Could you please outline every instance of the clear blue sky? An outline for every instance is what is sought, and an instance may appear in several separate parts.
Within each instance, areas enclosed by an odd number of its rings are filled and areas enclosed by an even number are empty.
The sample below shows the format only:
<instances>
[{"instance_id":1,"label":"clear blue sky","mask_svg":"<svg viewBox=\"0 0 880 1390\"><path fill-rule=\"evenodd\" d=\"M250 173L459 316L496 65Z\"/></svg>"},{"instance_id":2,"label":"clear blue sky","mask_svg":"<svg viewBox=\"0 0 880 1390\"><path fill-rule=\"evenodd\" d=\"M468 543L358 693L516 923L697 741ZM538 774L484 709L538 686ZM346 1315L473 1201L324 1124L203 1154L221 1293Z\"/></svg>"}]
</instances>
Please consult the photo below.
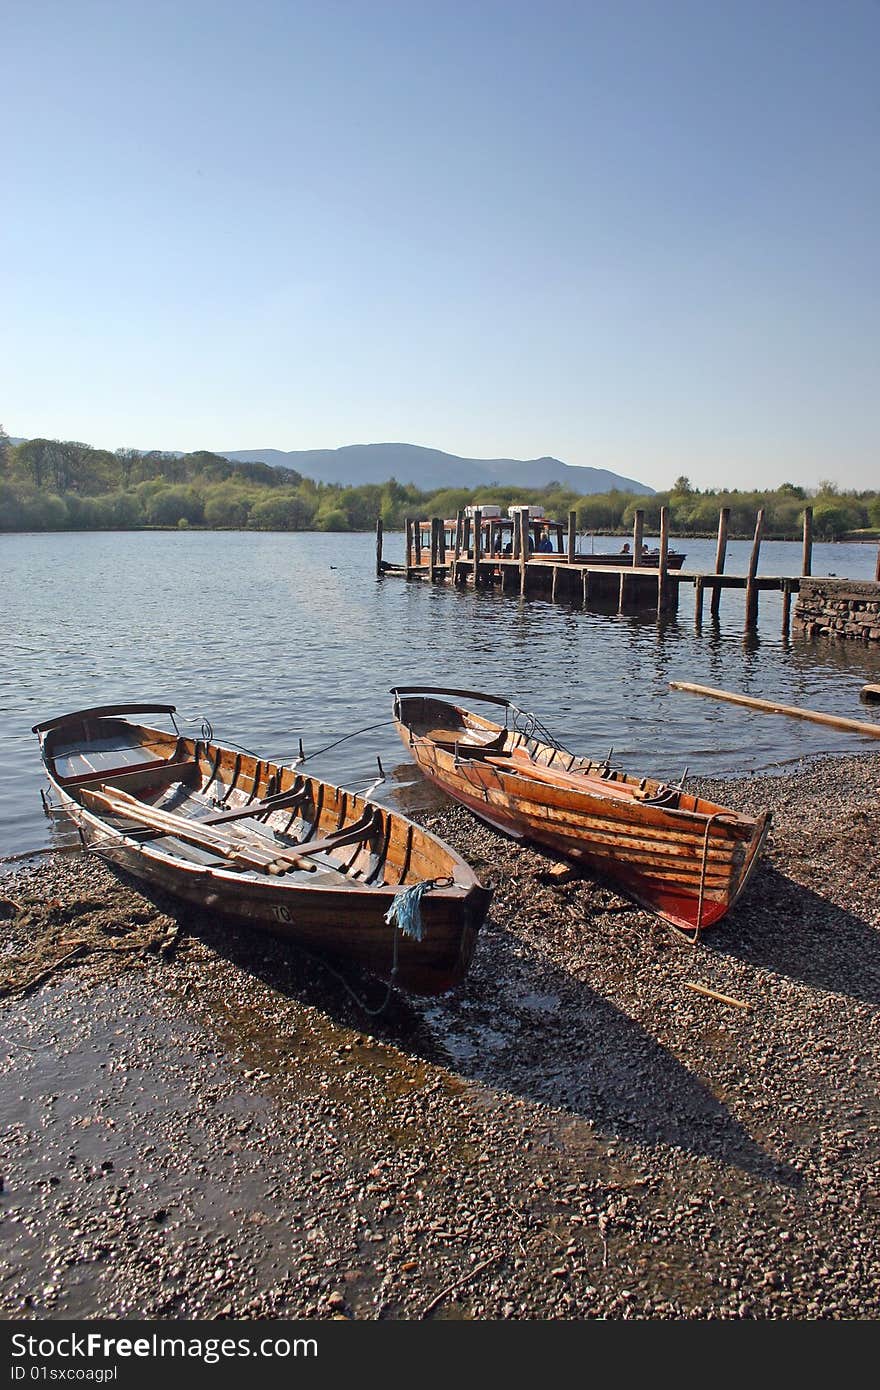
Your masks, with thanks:
<instances>
[{"instance_id":1,"label":"clear blue sky","mask_svg":"<svg viewBox=\"0 0 880 1390\"><path fill-rule=\"evenodd\" d=\"M473 456L544 456L611 469L662 489L684 472L695 486L755 486L834 479L843 487L880 488L880 193L880 4L873 0L360 0L172 0L1 0L3 213L0 222L0 419L12 435L74 438L105 447L310 448L396 440Z\"/></svg>"}]
</instances>

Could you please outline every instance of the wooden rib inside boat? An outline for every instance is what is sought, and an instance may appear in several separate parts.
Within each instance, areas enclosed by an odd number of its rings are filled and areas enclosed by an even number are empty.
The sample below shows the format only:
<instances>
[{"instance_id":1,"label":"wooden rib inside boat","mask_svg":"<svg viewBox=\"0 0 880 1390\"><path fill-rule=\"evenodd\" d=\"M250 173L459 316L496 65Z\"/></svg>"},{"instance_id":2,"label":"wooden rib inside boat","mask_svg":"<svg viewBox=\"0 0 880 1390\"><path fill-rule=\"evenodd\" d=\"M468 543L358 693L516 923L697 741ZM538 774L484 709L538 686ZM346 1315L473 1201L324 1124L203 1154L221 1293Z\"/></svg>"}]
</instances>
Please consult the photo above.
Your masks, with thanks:
<instances>
[{"instance_id":1,"label":"wooden rib inside boat","mask_svg":"<svg viewBox=\"0 0 880 1390\"><path fill-rule=\"evenodd\" d=\"M199 907L288 937L307 949L344 958L405 989L428 994L443 992L464 980L491 896L453 849L405 817L314 776L219 745L212 738L192 739L179 734L171 704L101 706L51 719L34 727L54 795L79 828L84 844L120 868ZM399 915L385 921L397 894L418 887L416 919L422 935L401 929ZM173 733L134 721L157 714L169 716Z\"/></svg>"},{"instance_id":2,"label":"wooden rib inside boat","mask_svg":"<svg viewBox=\"0 0 880 1390\"><path fill-rule=\"evenodd\" d=\"M509 834L532 841L603 878L679 930L693 936L719 922L734 905L752 873L769 828L769 813L753 818L654 779L631 775L563 748L537 720L500 696L436 687L407 686L392 690L397 731L424 775L488 823ZM504 710L503 725L459 704L460 699Z\"/></svg>"}]
</instances>

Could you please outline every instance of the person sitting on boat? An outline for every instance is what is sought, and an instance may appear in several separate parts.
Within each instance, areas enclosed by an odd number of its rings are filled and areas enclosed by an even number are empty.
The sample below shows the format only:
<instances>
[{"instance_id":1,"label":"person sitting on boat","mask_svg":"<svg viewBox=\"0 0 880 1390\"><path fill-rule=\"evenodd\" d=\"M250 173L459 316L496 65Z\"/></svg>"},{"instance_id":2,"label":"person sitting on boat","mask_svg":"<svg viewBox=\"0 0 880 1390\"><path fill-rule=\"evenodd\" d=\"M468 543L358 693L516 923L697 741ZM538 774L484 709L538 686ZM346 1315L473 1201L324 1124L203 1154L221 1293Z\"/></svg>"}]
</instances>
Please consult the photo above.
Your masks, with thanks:
<instances>
[{"instance_id":1,"label":"person sitting on boat","mask_svg":"<svg viewBox=\"0 0 880 1390\"><path fill-rule=\"evenodd\" d=\"M538 552L547 553L553 553L553 548L552 541L548 532L542 534L537 547Z\"/></svg>"},{"instance_id":2,"label":"person sitting on boat","mask_svg":"<svg viewBox=\"0 0 880 1390\"><path fill-rule=\"evenodd\" d=\"M621 548L620 554L625 555L629 555L630 551L630 546L628 542L625 542Z\"/></svg>"}]
</instances>

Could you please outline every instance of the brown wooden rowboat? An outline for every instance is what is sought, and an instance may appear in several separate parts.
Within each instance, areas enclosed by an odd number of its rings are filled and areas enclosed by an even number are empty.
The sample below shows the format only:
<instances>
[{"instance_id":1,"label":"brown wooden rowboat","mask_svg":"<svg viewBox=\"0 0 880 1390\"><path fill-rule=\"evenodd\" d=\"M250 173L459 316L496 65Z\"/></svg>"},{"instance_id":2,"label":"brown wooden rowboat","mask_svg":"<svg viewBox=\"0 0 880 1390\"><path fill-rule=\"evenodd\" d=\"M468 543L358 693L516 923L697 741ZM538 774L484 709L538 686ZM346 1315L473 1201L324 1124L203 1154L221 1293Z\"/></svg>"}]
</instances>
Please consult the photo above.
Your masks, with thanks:
<instances>
[{"instance_id":1,"label":"brown wooden rowboat","mask_svg":"<svg viewBox=\"0 0 880 1390\"><path fill-rule=\"evenodd\" d=\"M291 939L306 949L346 959L403 988L425 994L444 992L464 979L491 896L464 861L444 843L403 816L313 776L218 745L210 737L196 740L179 735L172 705L97 706L35 725L53 793L77 825L85 845L136 877L203 908ZM127 717L161 713L170 717L174 733L136 723ZM397 895L398 899L391 923L385 920Z\"/></svg>"},{"instance_id":2,"label":"brown wooden rowboat","mask_svg":"<svg viewBox=\"0 0 880 1390\"><path fill-rule=\"evenodd\" d=\"M632 776L562 748L533 715L527 715L506 699L482 693L411 685L393 689L394 715L399 735L426 776L490 824L511 835L529 839L606 879L634 900L681 931L698 936L700 931L719 922L736 902L754 868L770 825L769 812L755 819L655 780ZM505 725L496 724L455 703L460 698L504 708Z\"/></svg>"}]
</instances>

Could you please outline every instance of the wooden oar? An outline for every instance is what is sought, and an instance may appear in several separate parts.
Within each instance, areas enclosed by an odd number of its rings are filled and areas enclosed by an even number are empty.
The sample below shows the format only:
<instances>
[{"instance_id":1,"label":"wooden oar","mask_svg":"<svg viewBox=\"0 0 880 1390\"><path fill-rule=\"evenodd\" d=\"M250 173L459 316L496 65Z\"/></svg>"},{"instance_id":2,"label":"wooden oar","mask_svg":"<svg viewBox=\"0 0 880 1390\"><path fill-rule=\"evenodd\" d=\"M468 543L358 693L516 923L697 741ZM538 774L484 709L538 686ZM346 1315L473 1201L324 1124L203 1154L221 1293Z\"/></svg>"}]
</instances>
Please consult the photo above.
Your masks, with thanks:
<instances>
[{"instance_id":1,"label":"wooden oar","mask_svg":"<svg viewBox=\"0 0 880 1390\"><path fill-rule=\"evenodd\" d=\"M288 868L300 868L313 873L317 867L303 860L297 855L234 838L230 833L202 825L199 821L178 816L147 804L128 794L111 788L101 790L89 789L83 794L85 798L139 823L163 831L169 835L251 868L271 873L282 873Z\"/></svg>"},{"instance_id":2,"label":"wooden oar","mask_svg":"<svg viewBox=\"0 0 880 1390\"><path fill-rule=\"evenodd\" d=\"M880 738L880 723L873 723L825 714L821 712L752 697L688 682L672 681L669 687L690 693L722 700L765 712L781 714L814 722L851 732Z\"/></svg>"}]
</instances>

